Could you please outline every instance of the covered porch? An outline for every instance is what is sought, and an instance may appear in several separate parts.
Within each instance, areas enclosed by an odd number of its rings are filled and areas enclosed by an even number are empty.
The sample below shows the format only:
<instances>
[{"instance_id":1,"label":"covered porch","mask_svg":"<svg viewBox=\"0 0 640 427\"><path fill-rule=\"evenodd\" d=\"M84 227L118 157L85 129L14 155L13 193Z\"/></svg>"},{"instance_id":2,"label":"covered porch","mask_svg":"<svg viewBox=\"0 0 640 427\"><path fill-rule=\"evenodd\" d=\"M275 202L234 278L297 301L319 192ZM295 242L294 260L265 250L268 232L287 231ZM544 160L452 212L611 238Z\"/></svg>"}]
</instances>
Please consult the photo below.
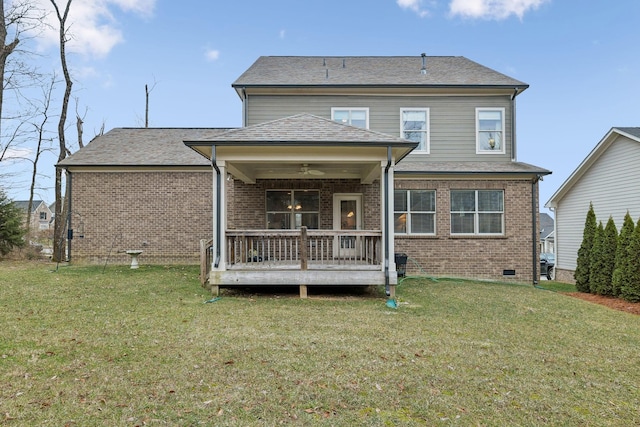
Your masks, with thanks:
<instances>
[{"instance_id":1,"label":"covered porch","mask_svg":"<svg viewBox=\"0 0 640 427\"><path fill-rule=\"evenodd\" d=\"M301 297L306 297L308 286L334 285L383 285L392 297L398 280L394 259L393 173L395 164L415 147L415 143L349 126L306 114L231 131L209 141L184 141L187 145L211 160L214 176L214 202L213 235L210 241L201 243L201 280L216 296L222 286L299 285ZM351 184L351 191L345 193L336 190L346 182ZM252 216L255 220L247 221L242 215ZM293 183L296 190L286 191ZM244 192L233 190L241 187Z\"/></svg>"}]
</instances>

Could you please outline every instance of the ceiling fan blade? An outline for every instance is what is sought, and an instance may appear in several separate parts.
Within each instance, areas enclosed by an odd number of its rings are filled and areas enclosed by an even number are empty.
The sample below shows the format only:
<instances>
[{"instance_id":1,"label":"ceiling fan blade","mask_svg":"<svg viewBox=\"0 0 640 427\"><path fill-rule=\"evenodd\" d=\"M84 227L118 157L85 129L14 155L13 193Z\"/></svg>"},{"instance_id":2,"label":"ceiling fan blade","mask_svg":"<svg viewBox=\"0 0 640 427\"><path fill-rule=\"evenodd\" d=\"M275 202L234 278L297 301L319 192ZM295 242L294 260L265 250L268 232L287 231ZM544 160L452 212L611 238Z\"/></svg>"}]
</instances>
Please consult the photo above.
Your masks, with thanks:
<instances>
[{"instance_id":1,"label":"ceiling fan blade","mask_svg":"<svg viewBox=\"0 0 640 427\"><path fill-rule=\"evenodd\" d=\"M320 176L325 174L325 172L318 170L310 169L305 172L311 175Z\"/></svg>"}]
</instances>

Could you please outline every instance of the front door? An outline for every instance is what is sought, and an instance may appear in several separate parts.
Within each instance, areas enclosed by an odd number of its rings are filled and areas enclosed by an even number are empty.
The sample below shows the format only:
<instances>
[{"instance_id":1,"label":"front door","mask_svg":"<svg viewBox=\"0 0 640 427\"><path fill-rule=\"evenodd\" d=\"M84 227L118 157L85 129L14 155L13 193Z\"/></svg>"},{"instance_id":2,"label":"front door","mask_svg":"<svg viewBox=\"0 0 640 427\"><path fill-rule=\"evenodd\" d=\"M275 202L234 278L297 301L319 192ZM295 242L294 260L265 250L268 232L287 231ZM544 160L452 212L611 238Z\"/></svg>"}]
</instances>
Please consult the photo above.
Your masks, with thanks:
<instances>
[{"instance_id":1,"label":"front door","mask_svg":"<svg viewBox=\"0 0 640 427\"><path fill-rule=\"evenodd\" d=\"M347 232L335 237L334 244L334 257L339 258L352 258L357 256L360 249L360 243L357 237L348 235L348 230L360 230L362 227L362 194L334 194L334 207L333 224L334 230Z\"/></svg>"}]
</instances>

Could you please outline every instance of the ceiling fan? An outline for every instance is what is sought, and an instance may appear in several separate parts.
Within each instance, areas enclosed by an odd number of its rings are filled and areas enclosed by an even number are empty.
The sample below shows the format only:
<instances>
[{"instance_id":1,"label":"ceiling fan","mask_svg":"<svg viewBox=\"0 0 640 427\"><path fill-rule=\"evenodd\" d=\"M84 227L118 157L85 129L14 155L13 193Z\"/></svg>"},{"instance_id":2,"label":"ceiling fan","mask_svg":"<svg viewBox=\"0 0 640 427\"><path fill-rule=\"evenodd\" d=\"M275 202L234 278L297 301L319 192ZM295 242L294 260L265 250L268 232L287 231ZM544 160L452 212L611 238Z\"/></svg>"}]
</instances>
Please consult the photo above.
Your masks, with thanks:
<instances>
[{"instance_id":1,"label":"ceiling fan","mask_svg":"<svg viewBox=\"0 0 640 427\"><path fill-rule=\"evenodd\" d=\"M310 169L309 164L302 164L299 174L304 175L309 175L320 176L325 174L325 172L318 170L314 169Z\"/></svg>"}]
</instances>

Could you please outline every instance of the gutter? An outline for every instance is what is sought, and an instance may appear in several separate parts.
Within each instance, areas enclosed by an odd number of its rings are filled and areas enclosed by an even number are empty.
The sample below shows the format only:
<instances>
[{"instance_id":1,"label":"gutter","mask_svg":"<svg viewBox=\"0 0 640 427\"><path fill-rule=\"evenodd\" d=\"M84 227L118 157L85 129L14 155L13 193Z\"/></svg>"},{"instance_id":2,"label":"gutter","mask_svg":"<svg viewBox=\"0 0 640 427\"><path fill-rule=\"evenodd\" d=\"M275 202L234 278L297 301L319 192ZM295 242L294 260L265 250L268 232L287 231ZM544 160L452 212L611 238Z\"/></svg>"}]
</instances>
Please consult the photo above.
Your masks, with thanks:
<instances>
[{"instance_id":1,"label":"gutter","mask_svg":"<svg viewBox=\"0 0 640 427\"><path fill-rule=\"evenodd\" d=\"M390 251L389 236L389 184L388 182L389 170L391 166L392 154L391 146L387 146L387 164L384 171L384 188L383 186L384 194L383 198L384 212L384 228L386 235L385 241L384 260L385 282L385 290L388 296L390 294L389 265Z\"/></svg>"},{"instance_id":2,"label":"gutter","mask_svg":"<svg viewBox=\"0 0 640 427\"><path fill-rule=\"evenodd\" d=\"M220 263L221 253L221 220L220 216L221 212L221 193L222 181L221 172L216 162L216 146L212 144L211 163L216 173L216 195L215 206L214 208L216 212L216 222L214 225L216 232L216 239L215 243L216 253L216 257L214 263L214 268L218 268Z\"/></svg>"}]
</instances>

